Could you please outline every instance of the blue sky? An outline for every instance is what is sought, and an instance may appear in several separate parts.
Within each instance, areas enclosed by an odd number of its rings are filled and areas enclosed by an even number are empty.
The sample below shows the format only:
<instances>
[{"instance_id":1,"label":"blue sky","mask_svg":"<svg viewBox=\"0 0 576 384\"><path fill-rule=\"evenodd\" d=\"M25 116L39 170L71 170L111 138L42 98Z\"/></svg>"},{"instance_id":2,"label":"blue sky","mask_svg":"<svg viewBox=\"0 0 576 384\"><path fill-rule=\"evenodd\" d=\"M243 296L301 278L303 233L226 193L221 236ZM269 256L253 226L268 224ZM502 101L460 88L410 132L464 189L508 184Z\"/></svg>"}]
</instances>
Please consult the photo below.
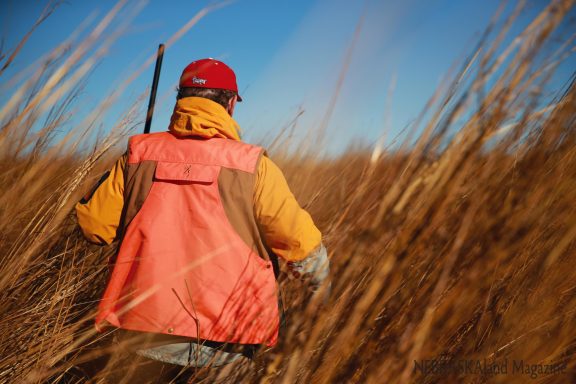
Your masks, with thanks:
<instances>
[{"instance_id":1,"label":"blue sky","mask_svg":"<svg viewBox=\"0 0 576 384\"><path fill-rule=\"evenodd\" d=\"M339 151L358 139L374 143L387 125L386 137L390 140L415 118L452 65L468 53L499 5L499 1L412 0L398 1L295 0L289 1L238 0L208 14L182 38L165 52L152 131L166 130L174 102L174 91L181 71L190 61L209 56L223 60L235 70L244 102L239 105L234 116L243 128L246 140L254 142L274 135L295 116L301 107L305 111L298 125L300 132L317 129L321 122L333 93L358 21L363 14L364 20L329 126L329 151ZM105 97L163 43L202 8L215 2L195 1L167 1L151 0L131 21L125 33L119 38L93 72L83 93L78 113L83 114ZM0 84L54 47L73 32L84 20L91 20L91 26L115 5L114 1L90 1L68 0L35 32L8 73L0 79ZM0 32L4 39L4 46L11 48L30 27L45 5L45 1L19 0L0 0L2 11ZM151 83L152 65L127 90L109 116L102 118L103 127L108 125ZM517 30L528 23L544 6L544 2L532 0L520 18ZM568 79L576 66L573 56L561 68L552 85L556 88ZM395 84L389 106L389 115L385 117L386 98L391 82ZM136 3L129 1L121 17L127 20ZM9 91L4 87L0 99L4 100Z\"/></svg>"}]
</instances>

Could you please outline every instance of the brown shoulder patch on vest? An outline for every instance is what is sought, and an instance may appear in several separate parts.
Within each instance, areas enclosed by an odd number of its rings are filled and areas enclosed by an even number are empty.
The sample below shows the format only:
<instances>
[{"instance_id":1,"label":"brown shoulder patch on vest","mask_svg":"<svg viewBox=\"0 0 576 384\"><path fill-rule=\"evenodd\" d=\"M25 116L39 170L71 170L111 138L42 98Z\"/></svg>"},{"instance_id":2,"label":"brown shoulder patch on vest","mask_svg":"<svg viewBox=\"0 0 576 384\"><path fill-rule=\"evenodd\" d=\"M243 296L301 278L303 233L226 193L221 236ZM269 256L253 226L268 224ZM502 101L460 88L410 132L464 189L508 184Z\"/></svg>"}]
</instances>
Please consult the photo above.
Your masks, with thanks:
<instances>
[{"instance_id":1,"label":"brown shoulder patch on vest","mask_svg":"<svg viewBox=\"0 0 576 384\"><path fill-rule=\"evenodd\" d=\"M149 193L152 186L157 163L155 161L147 160L139 163L131 164L127 163L125 170L124 208L121 222L119 228L120 232L118 238L121 239L127 228L141 208L145 200Z\"/></svg>"},{"instance_id":2,"label":"brown shoulder patch on vest","mask_svg":"<svg viewBox=\"0 0 576 384\"><path fill-rule=\"evenodd\" d=\"M253 211L253 197L256 178L256 172L250 173L238 170L226 168L222 168L220 172L218 183L221 200L228 219L230 223L246 244L252 248L257 253L266 260L271 260L261 238L258 226Z\"/></svg>"}]
</instances>

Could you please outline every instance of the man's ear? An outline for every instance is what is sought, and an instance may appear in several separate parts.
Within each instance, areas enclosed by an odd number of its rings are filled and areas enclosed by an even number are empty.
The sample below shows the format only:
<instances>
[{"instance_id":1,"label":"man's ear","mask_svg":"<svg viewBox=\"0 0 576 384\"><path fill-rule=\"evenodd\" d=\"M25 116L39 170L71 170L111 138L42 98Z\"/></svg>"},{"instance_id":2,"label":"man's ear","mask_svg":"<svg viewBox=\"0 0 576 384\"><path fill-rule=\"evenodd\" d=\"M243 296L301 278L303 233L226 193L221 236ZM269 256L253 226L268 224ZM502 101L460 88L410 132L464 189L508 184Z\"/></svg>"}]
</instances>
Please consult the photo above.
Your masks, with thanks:
<instances>
[{"instance_id":1,"label":"man's ear","mask_svg":"<svg viewBox=\"0 0 576 384\"><path fill-rule=\"evenodd\" d=\"M237 102L237 95L234 95L229 101L228 103L227 110L230 116L233 116L234 109Z\"/></svg>"}]
</instances>

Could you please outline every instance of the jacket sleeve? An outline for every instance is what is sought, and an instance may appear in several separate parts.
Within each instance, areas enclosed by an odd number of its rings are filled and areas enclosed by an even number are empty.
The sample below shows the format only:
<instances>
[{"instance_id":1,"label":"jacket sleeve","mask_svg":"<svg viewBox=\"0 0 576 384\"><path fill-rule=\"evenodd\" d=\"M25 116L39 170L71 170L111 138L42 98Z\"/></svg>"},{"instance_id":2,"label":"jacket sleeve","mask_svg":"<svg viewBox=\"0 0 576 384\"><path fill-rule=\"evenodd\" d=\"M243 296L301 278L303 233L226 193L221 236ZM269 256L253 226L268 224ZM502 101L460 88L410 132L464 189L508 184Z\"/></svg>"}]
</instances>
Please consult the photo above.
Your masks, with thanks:
<instances>
[{"instance_id":1,"label":"jacket sleeve","mask_svg":"<svg viewBox=\"0 0 576 384\"><path fill-rule=\"evenodd\" d=\"M110 171L106 172L95 186L75 207L79 225L85 237L90 241L97 244L103 245L112 243L116 239L116 235L119 224L124 202L123 194L124 192L124 170L126 163L127 155L123 155L115 164Z\"/></svg>"},{"instance_id":2,"label":"jacket sleeve","mask_svg":"<svg viewBox=\"0 0 576 384\"><path fill-rule=\"evenodd\" d=\"M258 168L254 199L254 207L255 215L266 243L274 253L287 261L294 262L303 260L321 245L321 234L308 212L301 208L289 188L284 176L279 168L266 156L262 156Z\"/></svg>"}]
</instances>

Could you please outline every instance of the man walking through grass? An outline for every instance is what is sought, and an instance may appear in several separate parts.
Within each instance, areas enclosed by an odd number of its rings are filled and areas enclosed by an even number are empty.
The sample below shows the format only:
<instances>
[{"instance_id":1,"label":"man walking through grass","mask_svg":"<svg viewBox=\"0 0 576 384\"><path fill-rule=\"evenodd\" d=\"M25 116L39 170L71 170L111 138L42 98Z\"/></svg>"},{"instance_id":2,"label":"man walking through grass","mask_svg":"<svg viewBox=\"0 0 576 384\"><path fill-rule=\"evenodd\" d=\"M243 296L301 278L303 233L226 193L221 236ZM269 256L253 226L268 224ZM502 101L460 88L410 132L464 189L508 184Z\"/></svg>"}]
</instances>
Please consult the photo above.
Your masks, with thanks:
<instances>
[{"instance_id":1,"label":"man walking through grass","mask_svg":"<svg viewBox=\"0 0 576 384\"><path fill-rule=\"evenodd\" d=\"M204 59L190 63L181 74L177 99L168 132L134 136L129 139L128 151L101 180L94 190L75 207L79 224L87 239L99 244L109 244L118 239L119 246L108 285L99 306L96 321L98 330L111 326L121 329L122 339L147 336L133 347L146 367L136 368L135 376L150 371L150 377L184 367L218 366L250 356L258 346L273 346L277 342L279 326L278 291L275 277L278 273L277 256L288 262L288 269L294 276L307 280L316 291L328 276L328 261L319 232L308 213L300 207L290 190L280 169L266 156L262 148L240 142L238 123L232 118L237 101L241 101L234 72L224 63L213 59Z\"/></svg>"}]
</instances>

